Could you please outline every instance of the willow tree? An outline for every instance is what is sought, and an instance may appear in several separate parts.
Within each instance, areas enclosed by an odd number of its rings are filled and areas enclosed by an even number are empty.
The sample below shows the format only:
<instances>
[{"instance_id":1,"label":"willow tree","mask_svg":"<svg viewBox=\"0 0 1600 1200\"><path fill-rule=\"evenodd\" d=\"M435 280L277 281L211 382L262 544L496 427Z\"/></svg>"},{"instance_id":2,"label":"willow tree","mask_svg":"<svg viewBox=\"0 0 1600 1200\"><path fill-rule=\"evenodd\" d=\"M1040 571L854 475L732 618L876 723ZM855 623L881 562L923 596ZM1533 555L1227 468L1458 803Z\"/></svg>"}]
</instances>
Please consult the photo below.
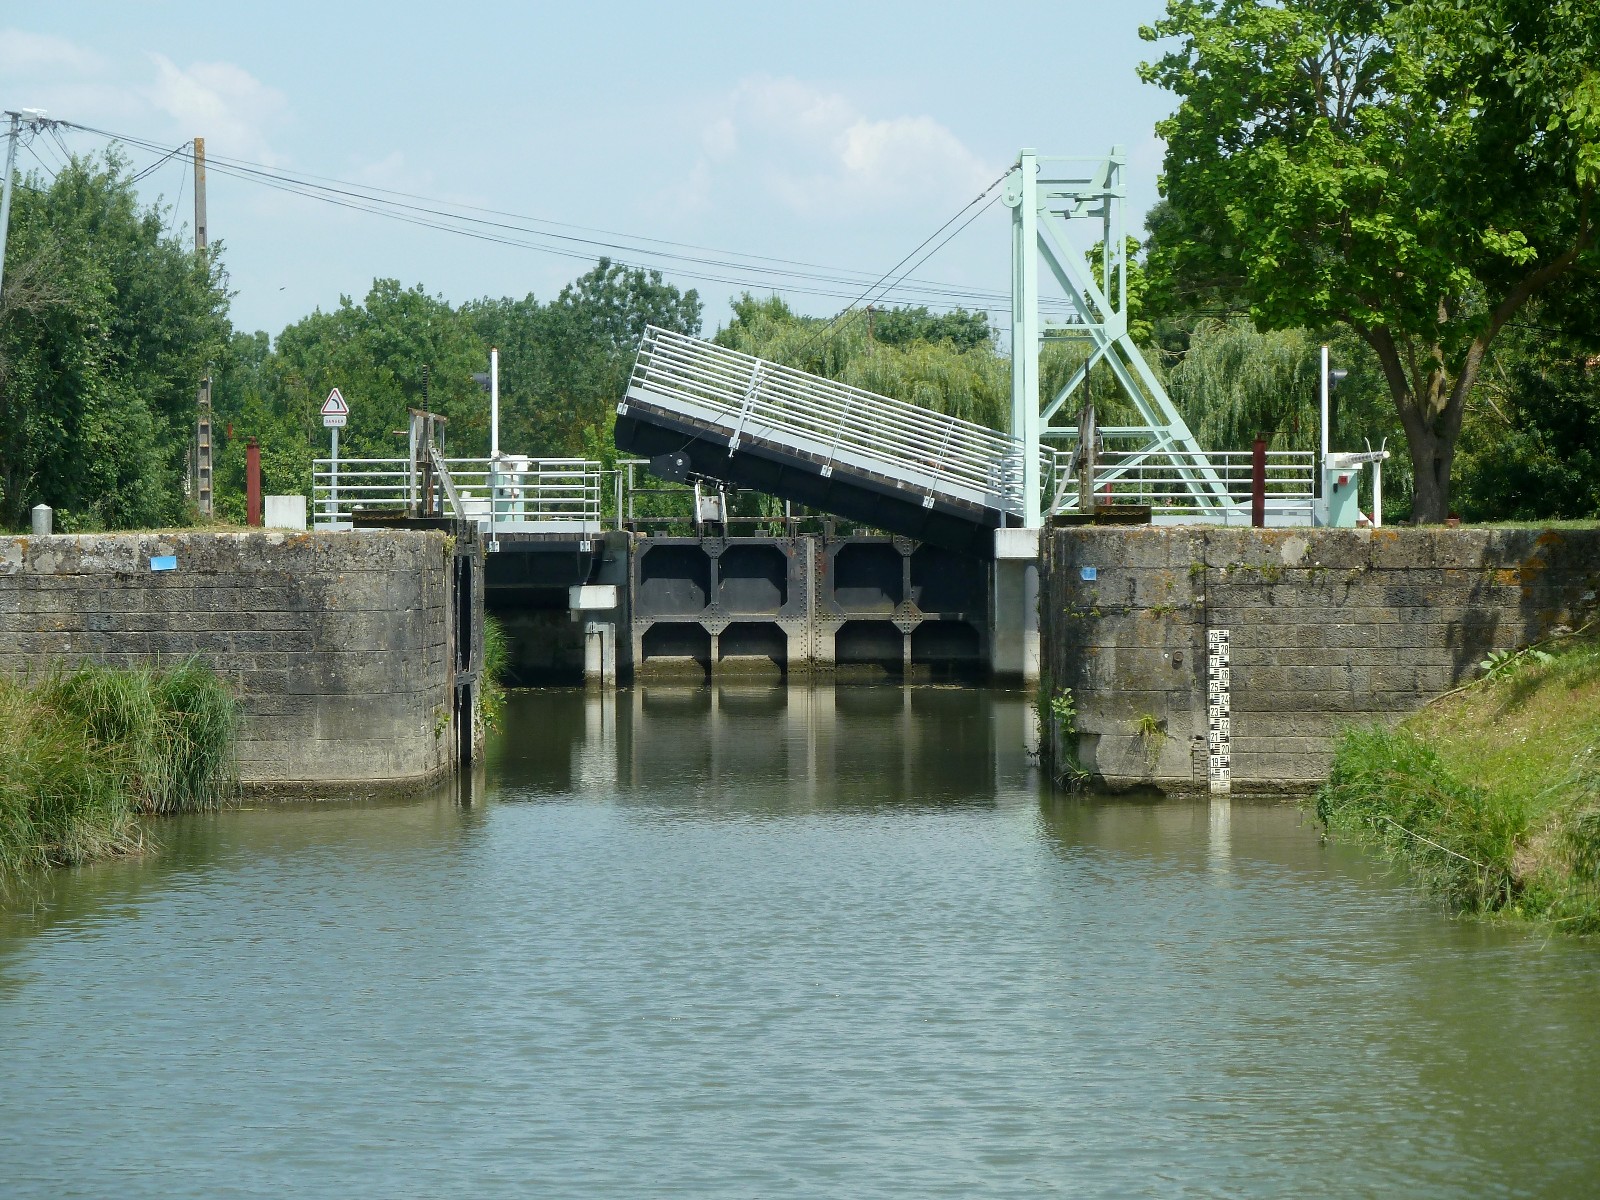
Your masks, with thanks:
<instances>
[{"instance_id":1,"label":"willow tree","mask_svg":"<svg viewBox=\"0 0 1600 1200\"><path fill-rule=\"evenodd\" d=\"M714 338L720 345L997 429L1009 420L1010 362L998 355L984 314L962 311L937 316L923 307L881 309L870 316L862 310L848 310L831 320L798 316L777 296L761 299L747 293L732 303L734 317Z\"/></svg>"},{"instance_id":2,"label":"willow tree","mask_svg":"<svg viewBox=\"0 0 1600 1200\"><path fill-rule=\"evenodd\" d=\"M1600 176L1600 5L1579 0L1169 0L1166 18L1140 32L1148 40L1178 39L1176 45L1140 73L1179 96L1178 110L1156 128L1168 144L1162 187L1173 209L1151 248L1151 271L1197 293L1234 292L1263 330L1347 324L1371 347L1379 361L1412 455L1415 519L1438 522L1448 514L1451 467L1468 399L1491 344L1525 306L1564 274L1596 265L1594 191Z\"/></svg>"}]
</instances>

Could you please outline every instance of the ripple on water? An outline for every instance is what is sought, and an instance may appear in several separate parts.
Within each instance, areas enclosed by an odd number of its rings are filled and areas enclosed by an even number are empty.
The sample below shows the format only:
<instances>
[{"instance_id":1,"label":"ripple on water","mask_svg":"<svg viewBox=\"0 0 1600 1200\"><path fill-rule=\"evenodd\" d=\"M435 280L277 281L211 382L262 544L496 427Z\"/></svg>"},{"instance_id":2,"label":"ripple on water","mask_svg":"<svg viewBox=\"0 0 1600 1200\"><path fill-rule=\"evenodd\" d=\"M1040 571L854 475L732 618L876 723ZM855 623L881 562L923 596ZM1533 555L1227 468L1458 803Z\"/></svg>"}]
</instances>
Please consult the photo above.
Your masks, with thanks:
<instances>
[{"instance_id":1,"label":"ripple on water","mask_svg":"<svg viewBox=\"0 0 1600 1200\"><path fill-rule=\"evenodd\" d=\"M0 1167L16 1195L560 1195L831 1196L1578 1194L1600 1175L1594 1079L1600 1078L1600 968L1591 949L1443 919L1382 867L1320 839L1292 807L1041 798L1021 745L1026 698L964 689L827 695L821 689L725 698L624 693L615 711L580 692L517 696L480 802L463 810L450 793L406 804L231 813L165 825L163 855L49 878L37 913L0 923Z\"/></svg>"}]
</instances>

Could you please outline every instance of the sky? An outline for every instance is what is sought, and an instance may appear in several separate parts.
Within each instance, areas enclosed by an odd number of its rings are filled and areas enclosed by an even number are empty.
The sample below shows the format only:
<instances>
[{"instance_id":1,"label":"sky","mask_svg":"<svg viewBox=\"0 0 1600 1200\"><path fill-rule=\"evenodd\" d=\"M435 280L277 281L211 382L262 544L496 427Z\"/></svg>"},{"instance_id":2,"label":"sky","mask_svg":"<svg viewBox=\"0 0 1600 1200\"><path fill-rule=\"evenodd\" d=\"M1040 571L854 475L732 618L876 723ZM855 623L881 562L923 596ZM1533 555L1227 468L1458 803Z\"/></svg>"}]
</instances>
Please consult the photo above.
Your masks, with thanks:
<instances>
[{"instance_id":1,"label":"sky","mask_svg":"<svg viewBox=\"0 0 1600 1200\"><path fill-rule=\"evenodd\" d=\"M958 213L1030 146L1044 154L1095 155L1126 147L1134 228L1155 198L1162 148L1152 128L1173 106L1172 96L1140 82L1135 69L1155 51L1137 32L1165 7L1159 0L1018 0L1002 5L807 0L807 4L362 2L247 4L57 0L0 15L0 109L45 108L49 116L173 147L200 135L219 166L232 159L558 223L547 231L607 241L570 225L683 244L652 249L703 259L708 249L833 268L833 282L804 281L770 260L715 267L653 257L675 284L700 290L708 333L727 321L729 299L745 289L781 292L802 312L834 313ZM552 298L603 251L579 242L551 242L568 256L474 239L334 206L213 171L208 176L208 223L230 273L235 327L276 332L313 310L364 297L374 277L393 277L459 303L483 295ZM918 269L914 277L995 294L982 305L1003 319L1009 267L1008 210L991 204ZM194 216L188 164L173 158L140 182L145 199L169 204L186 238ZM17 165L49 175L69 152L100 151L104 138L67 129L24 146ZM135 167L152 166L160 155L130 148Z\"/></svg>"}]
</instances>

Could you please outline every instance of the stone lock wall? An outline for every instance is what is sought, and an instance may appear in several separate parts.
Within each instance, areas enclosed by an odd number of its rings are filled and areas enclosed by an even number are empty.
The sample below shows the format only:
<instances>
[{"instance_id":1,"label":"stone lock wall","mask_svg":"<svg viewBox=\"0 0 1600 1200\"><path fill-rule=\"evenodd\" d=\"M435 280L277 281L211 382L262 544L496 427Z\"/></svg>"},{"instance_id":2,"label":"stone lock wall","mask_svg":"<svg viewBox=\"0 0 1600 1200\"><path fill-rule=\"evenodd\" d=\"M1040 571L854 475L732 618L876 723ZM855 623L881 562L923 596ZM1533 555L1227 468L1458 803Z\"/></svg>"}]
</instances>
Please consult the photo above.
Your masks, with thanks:
<instances>
[{"instance_id":1,"label":"stone lock wall","mask_svg":"<svg viewBox=\"0 0 1600 1200\"><path fill-rule=\"evenodd\" d=\"M0 670L16 673L84 658L123 666L146 662L166 666L198 654L218 671L241 698L244 719L238 751L242 779L253 785L402 783L425 779L449 768L457 744L453 707L456 663L450 539L438 531L366 531L323 533L252 532L87 535L0 539ZM481 608L481 588L472 588L472 602Z\"/></svg>"},{"instance_id":2,"label":"stone lock wall","mask_svg":"<svg viewBox=\"0 0 1600 1200\"><path fill-rule=\"evenodd\" d=\"M1077 710L1078 748L1084 765L1111 785L1153 784L1172 791L1207 787L1207 632L1226 629L1230 639L1231 771L1235 790L1279 790L1312 787L1324 777L1338 731L1351 724L1393 721L1473 677L1488 652L1528 645L1562 625L1575 627L1594 614L1600 578L1600 530L1522 530L1508 529L1260 530L1187 526L1048 530L1041 551L1041 628L1047 689L1071 689Z\"/></svg>"}]
</instances>

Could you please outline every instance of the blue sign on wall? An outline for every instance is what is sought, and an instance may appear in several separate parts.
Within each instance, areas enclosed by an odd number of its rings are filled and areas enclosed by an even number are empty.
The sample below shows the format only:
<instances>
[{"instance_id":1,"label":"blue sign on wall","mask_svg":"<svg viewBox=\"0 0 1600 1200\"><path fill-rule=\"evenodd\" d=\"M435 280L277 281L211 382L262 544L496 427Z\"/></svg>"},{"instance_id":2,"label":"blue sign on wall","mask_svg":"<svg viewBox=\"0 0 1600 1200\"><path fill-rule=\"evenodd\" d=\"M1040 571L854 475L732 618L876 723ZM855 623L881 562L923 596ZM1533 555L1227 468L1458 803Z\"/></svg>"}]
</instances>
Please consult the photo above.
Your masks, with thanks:
<instances>
[{"instance_id":1,"label":"blue sign on wall","mask_svg":"<svg viewBox=\"0 0 1600 1200\"><path fill-rule=\"evenodd\" d=\"M1080 572L1080 576L1083 581L1096 581L1098 577L1098 571L1096 567L1086 566L1081 568Z\"/></svg>"},{"instance_id":2,"label":"blue sign on wall","mask_svg":"<svg viewBox=\"0 0 1600 1200\"><path fill-rule=\"evenodd\" d=\"M177 559L175 555L167 555L165 556L151 556L150 561L150 569L154 572L175 570L177 566Z\"/></svg>"}]
</instances>

